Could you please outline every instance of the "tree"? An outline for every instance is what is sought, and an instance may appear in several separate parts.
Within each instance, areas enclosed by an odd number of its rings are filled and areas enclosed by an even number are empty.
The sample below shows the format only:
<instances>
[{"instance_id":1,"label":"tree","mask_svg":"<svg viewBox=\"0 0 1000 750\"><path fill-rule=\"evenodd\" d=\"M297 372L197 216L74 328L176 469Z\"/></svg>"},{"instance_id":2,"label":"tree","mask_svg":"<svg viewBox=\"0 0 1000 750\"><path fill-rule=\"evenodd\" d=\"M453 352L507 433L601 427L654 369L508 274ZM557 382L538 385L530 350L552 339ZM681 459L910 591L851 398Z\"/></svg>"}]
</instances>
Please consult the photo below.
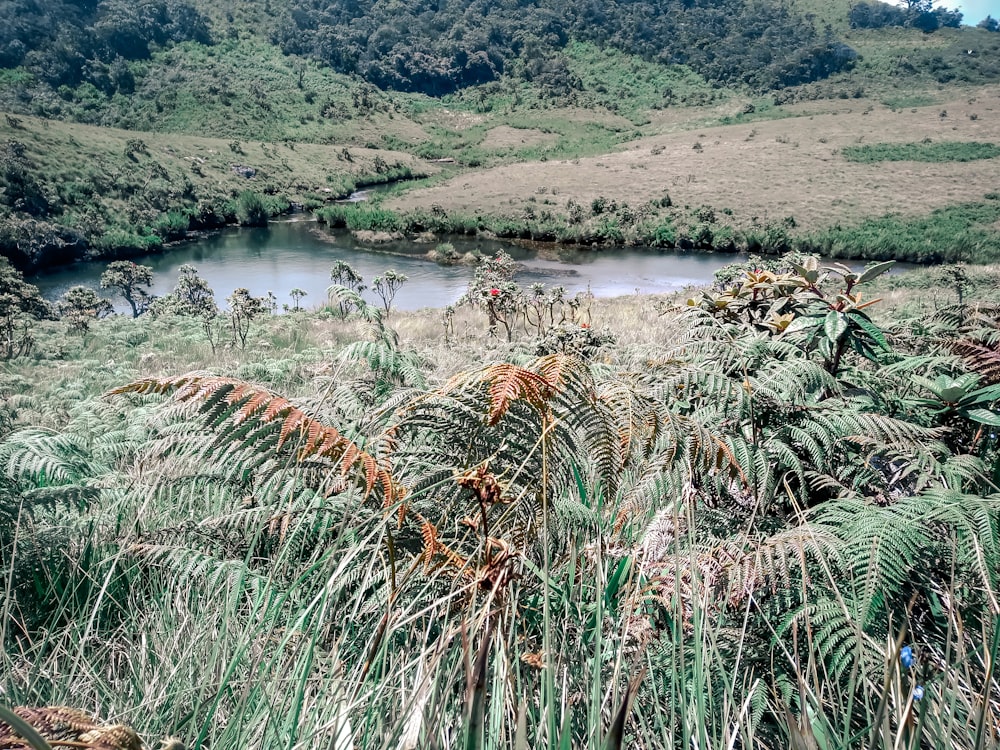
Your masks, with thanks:
<instances>
[{"instance_id":1,"label":"tree","mask_svg":"<svg viewBox=\"0 0 1000 750\"><path fill-rule=\"evenodd\" d=\"M142 266L130 261L115 261L110 264L102 275L100 281L101 289L113 289L123 296L131 307L133 318L137 317L148 309L149 305L153 298L144 287L148 288L152 285L153 269L148 266Z\"/></svg>"},{"instance_id":2,"label":"tree","mask_svg":"<svg viewBox=\"0 0 1000 750\"><path fill-rule=\"evenodd\" d=\"M219 313L213 291L206 280L198 275L196 267L185 263L179 269L178 281L172 293L163 298L166 311L199 319L214 355L221 333L218 323Z\"/></svg>"},{"instance_id":3,"label":"tree","mask_svg":"<svg viewBox=\"0 0 1000 750\"><path fill-rule=\"evenodd\" d=\"M0 145L0 203L4 203L16 211L20 211L35 216L45 216L49 211L49 203L42 187L35 178L33 172L34 166L27 158L25 145L17 140L10 139Z\"/></svg>"},{"instance_id":4,"label":"tree","mask_svg":"<svg viewBox=\"0 0 1000 750\"><path fill-rule=\"evenodd\" d=\"M467 302L486 311L490 335L495 337L498 325L503 325L508 342L512 337L512 325L522 297L521 289L513 279L516 269L516 264L510 255L502 251L493 258L485 258L476 269L474 277L459 303Z\"/></svg>"},{"instance_id":5,"label":"tree","mask_svg":"<svg viewBox=\"0 0 1000 750\"><path fill-rule=\"evenodd\" d=\"M6 258L0 257L0 358L7 360L28 354L34 346L34 340L31 331L33 321L52 317L52 313L48 305L42 297L37 287L24 281L22 273L11 266Z\"/></svg>"},{"instance_id":6,"label":"tree","mask_svg":"<svg viewBox=\"0 0 1000 750\"><path fill-rule=\"evenodd\" d=\"M197 268L189 264L183 264L179 269L179 276L177 284L172 293L178 313L193 316L205 316L214 317L217 312L217 307L213 291L208 285L207 281L198 275Z\"/></svg>"},{"instance_id":7,"label":"tree","mask_svg":"<svg viewBox=\"0 0 1000 750\"><path fill-rule=\"evenodd\" d=\"M71 329L84 333L88 331L91 320L104 318L113 313L113 307L110 301L99 296L95 290L78 284L70 289L59 299L58 308L63 319L67 321Z\"/></svg>"},{"instance_id":8,"label":"tree","mask_svg":"<svg viewBox=\"0 0 1000 750\"><path fill-rule=\"evenodd\" d=\"M307 296L307 292L301 289L297 288L293 288L290 292L290 296L294 299L294 310L297 311L301 310L300 302L303 297Z\"/></svg>"},{"instance_id":9,"label":"tree","mask_svg":"<svg viewBox=\"0 0 1000 750\"><path fill-rule=\"evenodd\" d=\"M977 27L992 32L996 32L1000 31L1000 22L989 15L977 24Z\"/></svg>"},{"instance_id":10,"label":"tree","mask_svg":"<svg viewBox=\"0 0 1000 750\"><path fill-rule=\"evenodd\" d=\"M408 278L405 274L401 274L390 268L382 276L376 276L373 280L373 288L382 301L386 313L390 312L391 303L399 289Z\"/></svg>"},{"instance_id":11,"label":"tree","mask_svg":"<svg viewBox=\"0 0 1000 750\"><path fill-rule=\"evenodd\" d=\"M239 344L241 350L245 350L250 324L254 319L267 312L268 308L266 300L262 298L253 297L247 288L237 288L226 300L229 307L229 317L234 343Z\"/></svg>"},{"instance_id":12,"label":"tree","mask_svg":"<svg viewBox=\"0 0 1000 750\"><path fill-rule=\"evenodd\" d=\"M351 291L359 295L366 289L363 278L350 264L342 260L338 260L334 264L330 272L330 278L335 283L331 287L342 287ZM339 310L341 317L346 317L349 312L348 305L342 301L339 304Z\"/></svg>"}]
</instances>

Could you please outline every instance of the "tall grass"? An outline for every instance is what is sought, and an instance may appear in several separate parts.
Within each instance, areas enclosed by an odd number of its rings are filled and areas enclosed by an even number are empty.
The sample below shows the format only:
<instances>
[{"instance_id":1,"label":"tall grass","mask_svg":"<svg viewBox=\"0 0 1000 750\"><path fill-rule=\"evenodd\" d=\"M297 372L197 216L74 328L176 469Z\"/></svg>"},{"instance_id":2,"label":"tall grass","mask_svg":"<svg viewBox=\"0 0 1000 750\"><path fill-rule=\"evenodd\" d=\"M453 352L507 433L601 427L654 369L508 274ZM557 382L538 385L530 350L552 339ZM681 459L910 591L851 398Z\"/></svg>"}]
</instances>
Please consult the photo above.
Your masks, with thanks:
<instances>
[{"instance_id":1,"label":"tall grass","mask_svg":"<svg viewBox=\"0 0 1000 750\"><path fill-rule=\"evenodd\" d=\"M506 584L492 589L436 560L422 560L419 543L399 530L399 511L431 513L455 479L452 472L422 476L409 495L386 506L352 485L316 493L299 463L272 463L264 479L243 473L253 453L202 428L190 411L145 396L103 397L104 391L144 375L209 368L267 382L377 450L389 413L414 408L430 395L399 390L373 408L371 384L335 358L342 345L362 335L372 322L303 315L256 324L257 346L212 354L196 341L198 322L175 318L96 321L88 338L73 337L47 322L40 361L12 362L0 385L20 424L41 427L29 433L6 429L0 443L0 514L14 507L16 522L0 530L4 617L0 688L5 703L84 705L104 718L133 724L148 740L176 735L190 748L526 748L608 750L619 748L988 748L994 737L998 638L996 569L976 569L974 592L958 570L939 569L935 555L955 560L944 547L921 547L898 592L881 588L879 548L854 549L850 524L834 514L838 500L804 509L748 494L736 512L707 503L709 484L675 483L668 461L633 457L614 485L594 459L524 477L525 496L494 507L492 536L514 546L517 561ZM690 317L631 298L598 309L634 343L607 349L594 369L608 394L634 378L651 384L667 403L698 398L695 381L676 376L690 350L675 344L690 334ZM489 350L472 314L464 344L434 341L438 316L426 313L420 341L402 340L445 368L427 374L439 386L453 373L441 364L472 369L484 360L522 359L529 341ZM921 515L900 499L886 505L858 501L845 515L894 514L886 527L925 530L945 525L960 500L942 501ZM733 403L771 409L770 379L755 394L731 338L706 351L705 368L716 358L737 363ZM980 498L977 535L944 542L988 557L996 546L996 499ZM801 562L761 543L780 527L807 540ZM551 456L553 427L525 451L521 475L536 455ZM508 539L505 524L518 513L530 519L523 537ZM701 428L741 418L732 403ZM470 560L493 542L470 534ZM764 579L752 572L769 555L776 561ZM914 665L901 662L901 647L917 646ZM760 358L767 344L757 336L747 351ZM943 579L941 588L924 589L924 573ZM418 463L432 436L406 459ZM656 451L673 449L666 433Z\"/></svg>"},{"instance_id":2,"label":"tall grass","mask_svg":"<svg viewBox=\"0 0 1000 750\"><path fill-rule=\"evenodd\" d=\"M970 203L936 210L924 217L910 218L891 216L868 220L852 227L838 226L806 236L799 243L802 248L836 258L879 260L893 259L923 263L955 262L960 261L982 263L995 261L1000 253L1000 233L995 226L1000 217L1000 201L990 200L980 203Z\"/></svg>"}]
</instances>

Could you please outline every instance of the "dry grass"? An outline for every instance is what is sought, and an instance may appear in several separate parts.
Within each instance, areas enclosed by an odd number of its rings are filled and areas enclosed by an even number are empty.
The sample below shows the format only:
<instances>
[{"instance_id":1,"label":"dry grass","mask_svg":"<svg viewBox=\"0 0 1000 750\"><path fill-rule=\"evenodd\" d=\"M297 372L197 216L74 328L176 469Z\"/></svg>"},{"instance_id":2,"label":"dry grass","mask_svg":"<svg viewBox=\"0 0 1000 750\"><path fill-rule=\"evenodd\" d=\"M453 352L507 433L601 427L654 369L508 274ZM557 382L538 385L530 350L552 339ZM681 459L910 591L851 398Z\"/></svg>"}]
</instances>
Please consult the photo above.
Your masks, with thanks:
<instances>
[{"instance_id":1,"label":"dry grass","mask_svg":"<svg viewBox=\"0 0 1000 750\"><path fill-rule=\"evenodd\" d=\"M559 138L558 134L544 132L537 129L520 129L502 125L489 130L480 145L486 149L506 149L537 145L548 145L557 142Z\"/></svg>"},{"instance_id":2,"label":"dry grass","mask_svg":"<svg viewBox=\"0 0 1000 750\"><path fill-rule=\"evenodd\" d=\"M844 146L875 142L964 141L1000 142L1000 87L980 88L936 105L895 111L866 99L788 107L785 119L685 130L632 141L619 151L592 158L513 164L459 176L437 186L406 194L387 203L390 208L405 210L439 205L452 212L517 214L541 186L559 194L558 212L569 198L586 205L601 195L637 205L669 192L675 205L706 205L732 209L736 226L756 218L777 220L792 215L802 229L816 229L891 213L916 216L957 202L981 200L984 193L997 188L1000 169L996 159L964 163L849 163L837 153Z\"/></svg>"}]
</instances>

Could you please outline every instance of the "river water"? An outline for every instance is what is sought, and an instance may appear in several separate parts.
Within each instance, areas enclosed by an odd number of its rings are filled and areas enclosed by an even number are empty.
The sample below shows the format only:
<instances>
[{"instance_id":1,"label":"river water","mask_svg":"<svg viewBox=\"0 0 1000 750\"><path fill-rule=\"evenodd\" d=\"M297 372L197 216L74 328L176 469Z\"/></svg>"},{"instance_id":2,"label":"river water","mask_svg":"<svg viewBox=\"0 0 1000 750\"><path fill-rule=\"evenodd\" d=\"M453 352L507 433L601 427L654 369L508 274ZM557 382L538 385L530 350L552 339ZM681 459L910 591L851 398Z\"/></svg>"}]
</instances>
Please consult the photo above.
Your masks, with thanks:
<instances>
[{"instance_id":1,"label":"river water","mask_svg":"<svg viewBox=\"0 0 1000 750\"><path fill-rule=\"evenodd\" d=\"M466 265L445 266L426 260L426 254L437 244L406 241L366 246L346 231L326 229L307 219L272 222L266 229L228 229L182 244L137 261L154 269L153 295L168 294L174 287L181 264L193 264L213 289L220 306L235 287L247 287L255 297L273 292L280 304L293 304L289 292L296 287L307 292L301 306L316 307L326 303L330 268L337 259L349 262L370 284L373 277L389 269L408 275L393 304L396 309L407 310L443 306L455 302L465 290L474 270ZM737 255L636 249L581 250L558 247L535 251L507 242L464 237L442 237L462 253L477 251L490 255L503 248L523 266L516 279L524 288L537 281L548 286L562 285L570 294L588 289L598 296L614 296L632 293L662 293L711 282L715 270L742 257ZM102 261L76 264L27 279L39 287L46 299L56 299L72 286L80 284L99 289L99 278L108 263ZM115 298L116 310L125 311L125 302Z\"/></svg>"}]
</instances>

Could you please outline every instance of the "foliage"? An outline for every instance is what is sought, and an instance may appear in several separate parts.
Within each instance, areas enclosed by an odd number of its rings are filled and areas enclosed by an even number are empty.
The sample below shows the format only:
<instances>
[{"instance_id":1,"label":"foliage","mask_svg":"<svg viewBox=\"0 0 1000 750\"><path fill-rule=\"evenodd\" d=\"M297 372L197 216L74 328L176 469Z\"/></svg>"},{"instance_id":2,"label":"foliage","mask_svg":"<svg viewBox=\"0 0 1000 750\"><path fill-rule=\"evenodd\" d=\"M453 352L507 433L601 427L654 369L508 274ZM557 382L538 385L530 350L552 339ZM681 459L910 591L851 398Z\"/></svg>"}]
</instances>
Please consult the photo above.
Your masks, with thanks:
<instances>
[{"instance_id":1,"label":"foliage","mask_svg":"<svg viewBox=\"0 0 1000 750\"><path fill-rule=\"evenodd\" d=\"M189 40L210 43L206 18L191 5L181 0L144 0L136 3L119 0L101 0L78 3L55 0L42 4L25 0L14 0L0 9L0 66L12 68L22 66L54 87L86 81L98 89L109 92L128 89L128 76L120 61L147 58L152 46Z\"/></svg>"},{"instance_id":2,"label":"foliage","mask_svg":"<svg viewBox=\"0 0 1000 750\"><path fill-rule=\"evenodd\" d=\"M954 162L966 162L981 159L990 159L1000 156L1000 146L990 143L968 142L935 142L931 143L893 143L871 144L845 147L840 153L849 161L867 163L886 161Z\"/></svg>"},{"instance_id":3,"label":"foliage","mask_svg":"<svg viewBox=\"0 0 1000 750\"><path fill-rule=\"evenodd\" d=\"M810 732L831 747L910 746L977 748L992 721L982 702L998 698L989 667L996 655L995 601L1000 567L1000 506L994 493L1000 372L995 309L977 299L930 314L880 316L859 295L882 271L825 270L800 257L727 274L709 298L730 300L734 310L663 306L646 335L610 342L553 290L516 287L515 268L502 257L483 267L480 284L512 283L523 300L511 317L514 342L484 344L487 322L458 308L461 325L479 328L437 348L433 363L388 326L383 313L340 284L333 299L352 297L349 320L308 312L253 320L262 346L196 357L197 320L170 312L95 321L57 379L0 381L15 422L0 439L0 529L6 596L4 693L14 700L119 705L116 714L149 737L170 733L192 746L325 745L340 747L785 747ZM241 375L156 375L166 363L240 371ZM810 323L798 331L767 326L774 305ZM120 343L115 365L88 361L97 340ZM20 362L21 373L50 372L49 363Z\"/></svg>"},{"instance_id":4,"label":"foliage","mask_svg":"<svg viewBox=\"0 0 1000 750\"><path fill-rule=\"evenodd\" d=\"M236 202L236 215L239 223L244 226L266 226L269 218L270 213L263 196L255 192L247 190L240 193Z\"/></svg>"},{"instance_id":5,"label":"foliage","mask_svg":"<svg viewBox=\"0 0 1000 750\"><path fill-rule=\"evenodd\" d=\"M87 331L92 320L103 318L113 313L113 306L108 300L101 298L92 288L81 286L74 286L65 293L60 299L57 306L60 314L69 324L71 328L82 333Z\"/></svg>"},{"instance_id":6,"label":"foliage","mask_svg":"<svg viewBox=\"0 0 1000 750\"><path fill-rule=\"evenodd\" d=\"M366 287L363 277L346 261L337 260L331 268L330 275L334 287L341 287L357 295L358 299ZM346 318L350 310L348 301L340 301L338 305L340 317Z\"/></svg>"},{"instance_id":7,"label":"foliage","mask_svg":"<svg viewBox=\"0 0 1000 750\"><path fill-rule=\"evenodd\" d=\"M859 2L852 5L849 15L849 21L852 28L875 29L894 26L910 26L925 32L931 32L944 27L958 28L962 24L963 14L957 10L949 10L943 7L932 8L932 3L926 0L905 3L904 7L875 0L868 2Z\"/></svg>"},{"instance_id":8,"label":"foliage","mask_svg":"<svg viewBox=\"0 0 1000 750\"><path fill-rule=\"evenodd\" d=\"M381 301L386 313L390 312L392 302L403 283L408 279L407 275L399 273L392 269L389 269L382 274L373 278L372 283L372 288Z\"/></svg>"},{"instance_id":9,"label":"foliage","mask_svg":"<svg viewBox=\"0 0 1000 750\"><path fill-rule=\"evenodd\" d=\"M1000 219L1000 201L991 200L980 203L969 203L935 210L923 217L907 218L891 215L865 221L855 226L834 226L801 239L798 243L805 249L830 257L851 259L884 260L891 259L923 263L988 262L996 258L996 240L998 233L995 222Z\"/></svg>"},{"instance_id":10,"label":"foliage","mask_svg":"<svg viewBox=\"0 0 1000 750\"><path fill-rule=\"evenodd\" d=\"M226 300L229 307L228 314L233 343L239 346L241 350L245 350L251 324L254 320L270 312L266 298L253 297L247 288L237 288Z\"/></svg>"},{"instance_id":11,"label":"foliage","mask_svg":"<svg viewBox=\"0 0 1000 750\"><path fill-rule=\"evenodd\" d=\"M32 333L32 322L52 315L51 311L39 292L38 288L24 281L22 273L12 267L5 258L0 257L0 359L8 360L30 353L35 343Z\"/></svg>"},{"instance_id":12,"label":"foliage","mask_svg":"<svg viewBox=\"0 0 1000 750\"><path fill-rule=\"evenodd\" d=\"M152 283L153 267L139 265L131 261L114 261L108 265L107 269L101 274L100 285L102 289L113 289L124 298L131 308L133 318L137 317L148 309L153 298L146 290Z\"/></svg>"},{"instance_id":13,"label":"foliage","mask_svg":"<svg viewBox=\"0 0 1000 750\"><path fill-rule=\"evenodd\" d=\"M755 269L727 284L723 292L703 292L701 299L689 299L688 306L699 307L717 318L774 334L782 334L794 339L795 334L803 335L802 345L808 351L816 351L821 355L824 369L837 376L843 355L849 346L870 360L878 361L880 353L888 351L885 335L864 311L879 300L862 301L862 293L855 288L871 281L887 271L895 262L889 261L871 266L859 274L841 265L821 269L815 256L798 261L786 261L795 272L775 273L767 270ZM840 283L825 292L822 287L832 275L840 278Z\"/></svg>"},{"instance_id":14,"label":"foliage","mask_svg":"<svg viewBox=\"0 0 1000 750\"><path fill-rule=\"evenodd\" d=\"M557 53L572 38L604 45L671 64L685 64L710 80L726 83L746 83L763 88L786 86L827 76L850 65L855 53L844 45L817 33L785 6L764 1L751 5L733 0L712 3L663 0L638 9L635 5L611 3L597 10L555 0L542 0L515 8L441 6L428 11L410 3L393 9L391 14L377 5L322 6L300 1L292 3L289 16L271 37L285 52L314 56L340 72L358 73L377 86L438 96L462 88L494 81L505 73L513 73L565 96L579 86Z\"/></svg>"}]
</instances>

